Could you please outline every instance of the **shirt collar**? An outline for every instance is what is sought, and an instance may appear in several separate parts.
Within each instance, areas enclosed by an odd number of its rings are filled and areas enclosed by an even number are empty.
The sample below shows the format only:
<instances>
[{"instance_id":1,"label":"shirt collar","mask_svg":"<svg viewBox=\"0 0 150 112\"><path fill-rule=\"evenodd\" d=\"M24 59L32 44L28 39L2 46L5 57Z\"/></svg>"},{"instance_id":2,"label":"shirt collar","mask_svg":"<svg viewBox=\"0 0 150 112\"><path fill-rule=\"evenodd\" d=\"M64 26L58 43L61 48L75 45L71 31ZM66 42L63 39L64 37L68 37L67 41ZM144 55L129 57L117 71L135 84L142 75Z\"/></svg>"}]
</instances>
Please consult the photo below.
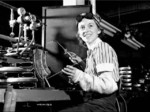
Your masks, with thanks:
<instances>
[{"instance_id":1,"label":"shirt collar","mask_svg":"<svg viewBox=\"0 0 150 112\"><path fill-rule=\"evenodd\" d=\"M98 37L90 46L89 44L87 45L88 49L93 50L101 41Z\"/></svg>"}]
</instances>

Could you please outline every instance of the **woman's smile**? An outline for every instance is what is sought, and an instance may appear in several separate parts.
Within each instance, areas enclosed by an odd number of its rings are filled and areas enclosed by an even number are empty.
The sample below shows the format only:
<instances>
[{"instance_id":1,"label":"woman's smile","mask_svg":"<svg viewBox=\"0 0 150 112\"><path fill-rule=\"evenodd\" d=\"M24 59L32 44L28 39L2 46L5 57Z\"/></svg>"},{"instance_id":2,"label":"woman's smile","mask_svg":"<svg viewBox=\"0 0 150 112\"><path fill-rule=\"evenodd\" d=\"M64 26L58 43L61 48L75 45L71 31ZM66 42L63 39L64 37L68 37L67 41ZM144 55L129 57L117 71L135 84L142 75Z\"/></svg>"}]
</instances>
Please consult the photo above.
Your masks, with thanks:
<instances>
[{"instance_id":1,"label":"woman's smile","mask_svg":"<svg viewBox=\"0 0 150 112\"><path fill-rule=\"evenodd\" d=\"M87 33L83 33L83 37L87 37L85 38L87 39L92 36L92 33L90 32L85 32Z\"/></svg>"}]
</instances>

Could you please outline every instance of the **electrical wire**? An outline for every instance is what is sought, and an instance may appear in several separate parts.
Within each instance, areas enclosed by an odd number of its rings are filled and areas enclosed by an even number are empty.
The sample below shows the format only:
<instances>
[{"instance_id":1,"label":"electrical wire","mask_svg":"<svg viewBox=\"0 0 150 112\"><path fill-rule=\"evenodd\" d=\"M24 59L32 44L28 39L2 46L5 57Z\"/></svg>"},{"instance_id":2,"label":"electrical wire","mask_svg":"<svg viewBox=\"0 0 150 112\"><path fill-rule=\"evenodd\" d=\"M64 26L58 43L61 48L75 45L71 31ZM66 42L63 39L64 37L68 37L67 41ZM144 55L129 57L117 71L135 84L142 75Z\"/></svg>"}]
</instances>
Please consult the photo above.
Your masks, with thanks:
<instances>
[{"instance_id":1,"label":"electrical wire","mask_svg":"<svg viewBox=\"0 0 150 112\"><path fill-rule=\"evenodd\" d=\"M127 104L124 98L120 93L121 88L123 83L123 78L122 80L123 76L124 75L120 75L120 79L119 88L119 95L123 101L124 103L125 108L125 112L127 112L128 108L127 110ZM119 109L117 110L120 112L121 112L121 111L118 99L117 100L117 104Z\"/></svg>"},{"instance_id":2,"label":"electrical wire","mask_svg":"<svg viewBox=\"0 0 150 112\"><path fill-rule=\"evenodd\" d=\"M127 104L123 96L121 95L119 95L122 99L124 102L125 108L125 112L127 112L128 108L127 110Z\"/></svg>"},{"instance_id":3,"label":"electrical wire","mask_svg":"<svg viewBox=\"0 0 150 112\"><path fill-rule=\"evenodd\" d=\"M119 112L120 112L120 107L118 99L116 98L117 105L118 111Z\"/></svg>"}]
</instances>

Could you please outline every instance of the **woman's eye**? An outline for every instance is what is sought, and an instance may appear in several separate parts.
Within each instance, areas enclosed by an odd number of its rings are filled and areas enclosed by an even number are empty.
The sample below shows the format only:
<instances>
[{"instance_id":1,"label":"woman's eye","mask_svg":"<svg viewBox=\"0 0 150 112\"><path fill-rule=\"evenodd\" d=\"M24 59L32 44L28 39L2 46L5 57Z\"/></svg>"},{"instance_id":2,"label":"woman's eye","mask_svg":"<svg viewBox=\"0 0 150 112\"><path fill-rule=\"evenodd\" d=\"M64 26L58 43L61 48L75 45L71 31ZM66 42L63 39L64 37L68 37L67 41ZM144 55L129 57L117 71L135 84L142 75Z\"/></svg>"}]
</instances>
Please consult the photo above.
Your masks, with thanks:
<instances>
[{"instance_id":1,"label":"woman's eye","mask_svg":"<svg viewBox=\"0 0 150 112\"><path fill-rule=\"evenodd\" d=\"M89 24L90 29L92 27L94 26L91 24Z\"/></svg>"},{"instance_id":2,"label":"woman's eye","mask_svg":"<svg viewBox=\"0 0 150 112\"><path fill-rule=\"evenodd\" d=\"M85 26L81 26L81 29L85 29Z\"/></svg>"}]
</instances>

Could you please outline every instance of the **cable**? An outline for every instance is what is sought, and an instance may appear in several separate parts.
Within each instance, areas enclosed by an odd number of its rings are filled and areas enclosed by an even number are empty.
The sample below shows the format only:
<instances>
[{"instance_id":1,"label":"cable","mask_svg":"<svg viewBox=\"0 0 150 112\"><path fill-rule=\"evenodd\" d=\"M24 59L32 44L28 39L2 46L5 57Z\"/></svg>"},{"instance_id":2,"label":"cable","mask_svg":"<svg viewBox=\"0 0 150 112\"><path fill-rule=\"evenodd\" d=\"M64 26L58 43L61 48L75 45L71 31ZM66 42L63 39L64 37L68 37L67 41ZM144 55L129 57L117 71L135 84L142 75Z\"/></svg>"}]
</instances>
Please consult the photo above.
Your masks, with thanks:
<instances>
[{"instance_id":1,"label":"cable","mask_svg":"<svg viewBox=\"0 0 150 112\"><path fill-rule=\"evenodd\" d=\"M122 82L123 78L122 80L123 76L124 75L120 75L120 79L119 88L119 94L118 94L123 101L124 103L125 108L125 112L127 112L127 104L124 98L120 93L121 88L123 81ZM116 99L118 107L118 112L121 112L121 110L119 102L117 98Z\"/></svg>"},{"instance_id":2,"label":"cable","mask_svg":"<svg viewBox=\"0 0 150 112\"><path fill-rule=\"evenodd\" d=\"M124 98L120 93L119 95L120 97L123 101L125 108L125 112L127 112L128 108L127 110L127 104ZM116 98L117 105L118 109L118 112L121 112L121 109L118 98Z\"/></svg>"},{"instance_id":3,"label":"cable","mask_svg":"<svg viewBox=\"0 0 150 112\"><path fill-rule=\"evenodd\" d=\"M127 112L127 104L123 96L121 94L120 96L124 102L125 107L126 111L124 112Z\"/></svg>"},{"instance_id":4,"label":"cable","mask_svg":"<svg viewBox=\"0 0 150 112\"><path fill-rule=\"evenodd\" d=\"M118 109L118 112L120 112L120 107L118 99L116 98L117 105Z\"/></svg>"}]
</instances>

